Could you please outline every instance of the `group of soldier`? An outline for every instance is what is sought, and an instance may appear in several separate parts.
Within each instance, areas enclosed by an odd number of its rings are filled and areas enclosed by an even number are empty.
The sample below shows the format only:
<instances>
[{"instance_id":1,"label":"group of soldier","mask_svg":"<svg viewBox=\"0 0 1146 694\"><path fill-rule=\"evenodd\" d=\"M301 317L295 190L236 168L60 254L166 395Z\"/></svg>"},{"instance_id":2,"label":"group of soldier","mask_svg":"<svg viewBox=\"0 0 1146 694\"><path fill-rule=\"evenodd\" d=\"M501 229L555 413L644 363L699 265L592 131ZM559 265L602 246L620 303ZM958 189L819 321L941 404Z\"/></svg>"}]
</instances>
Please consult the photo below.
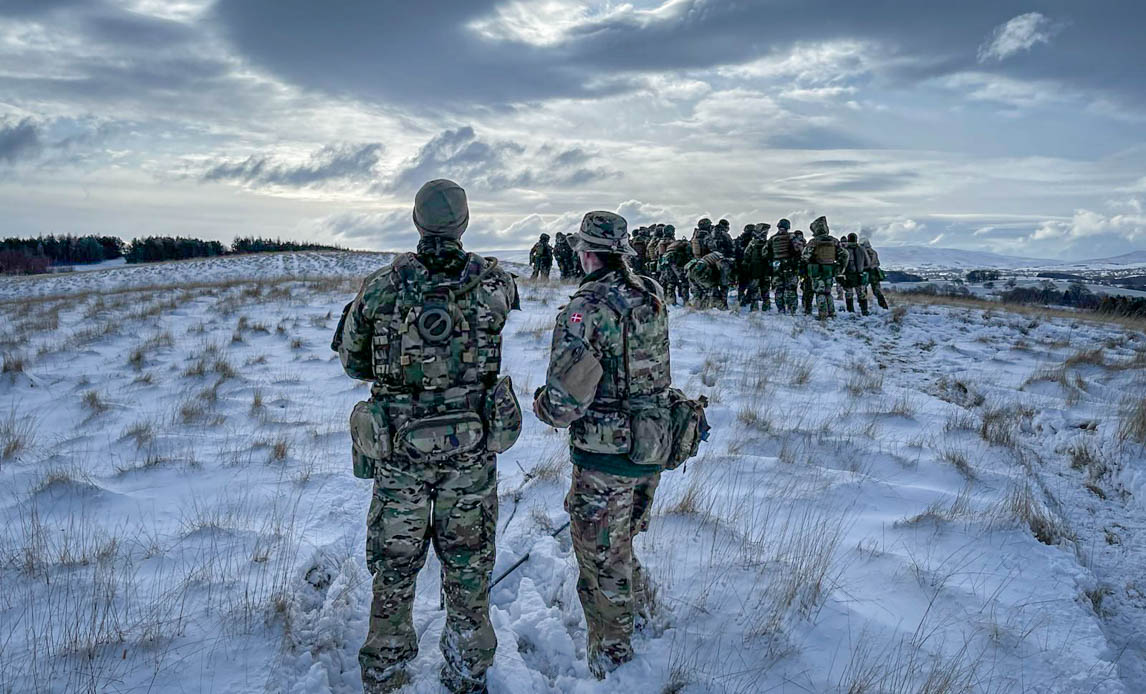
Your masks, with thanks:
<instances>
[{"instance_id":1,"label":"group of soldier","mask_svg":"<svg viewBox=\"0 0 1146 694\"><path fill-rule=\"evenodd\" d=\"M737 303L750 311L771 310L773 299L778 312L796 314L801 306L806 314L812 314L814 304L820 320L836 316L833 288L841 290L847 311L869 315L868 289L881 308L889 308L881 286L884 276L878 254L867 239L854 233L838 239L830 235L826 217L818 217L811 225L812 239L806 239L802 230L792 230L790 220L780 219L772 235L770 223L746 224L741 234L733 239L728 220L720 219L714 226L709 218L699 219L690 239L677 239L673 224L656 224L635 229L631 243L636 253L629 261L632 271L659 281L670 304L692 305L698 308L729 309L729 295L735 287ZM558 260L562 278L580 278L584 272L570 260L576 258L563 234L558 233L557 245L551 250L545 233L530 252L533 278L548 277L554 256Z\"/></svg>"},{"instance_id":2,"label":"group of soldier","mask_svg":"<svg viewBox=\"0 0 1146 694\"><path fill-rule=\"evenodd\" d=\"M349 421L354 475L374 482L366 523L366 564L374 580L368 634L359 654L364 694L394 693L409 684L420 640L413 617L416 582L431 546L441 562L445 622L442 628L440 682L453 694L483 694L498 642L488 609L498 524L497 455L513 446L522 430L523 416L512 381L502 371L502 333L510 310L520 308L514 276L492 259L462 250L462 236L470 220L465 190L445 179L428 182L416 195L412 219L420 237L416 252L397 254L392 262L366 278L356 297L345 307L332 343L348 376L371 383L369 399L355 404ZM600 680L633 657L632 636L654 616L653 583L633 552L633 538L648 527L652 502L661 475L693 457L708 431L703 398L690 399L671 385L667 301L660 284L632 269L647 257L632 245L624 217L600 210L586 214L577 232L558 239L557 257L565 277L584 274L575 293L557 315L545 383L533 393L533 413L542 425L569 430L571 485L564 504L578 568L577 591L588 626L585 653L589 672ZM544 241L531 254L537 277L547 274L555 253ZM562 260L566 247L577 261Z\"/></svg>"}]
</instances>

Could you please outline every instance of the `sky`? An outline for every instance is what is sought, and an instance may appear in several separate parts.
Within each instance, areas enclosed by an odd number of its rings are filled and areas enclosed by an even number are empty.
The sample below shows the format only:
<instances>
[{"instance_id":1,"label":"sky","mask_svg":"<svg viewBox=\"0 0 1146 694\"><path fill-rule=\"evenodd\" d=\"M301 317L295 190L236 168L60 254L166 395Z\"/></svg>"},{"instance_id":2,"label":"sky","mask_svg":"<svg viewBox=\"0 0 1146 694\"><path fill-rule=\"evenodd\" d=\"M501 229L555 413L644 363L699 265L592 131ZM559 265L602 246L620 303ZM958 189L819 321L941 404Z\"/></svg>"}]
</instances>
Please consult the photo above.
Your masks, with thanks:
<instances>
[{"instance_id":1,"label":"sky","mask_svg":"<svg viewBox=\"0 0 1146 694\"><path fill-rule=\"evenodd\" d=\"M542 232L573 231L586 210L620 211L631 225L671 222L686 234L700 217L728 218L735 229L788 216L796 229L825 214L834 233L865 232L876 245L919 244L1076 261L1146 249L1146 55L1146 3L1129 0L931 3L912 0L639 0L632 2L436 0L0 0L0 237L46 234L183 235L229 241L237 235L263 235L380 250L412 249L418 238L410 217L414 193L424 181L446 176L466 187L472 208L465 246L476 251L525 248Z\"/></svg>"}]
</instances>

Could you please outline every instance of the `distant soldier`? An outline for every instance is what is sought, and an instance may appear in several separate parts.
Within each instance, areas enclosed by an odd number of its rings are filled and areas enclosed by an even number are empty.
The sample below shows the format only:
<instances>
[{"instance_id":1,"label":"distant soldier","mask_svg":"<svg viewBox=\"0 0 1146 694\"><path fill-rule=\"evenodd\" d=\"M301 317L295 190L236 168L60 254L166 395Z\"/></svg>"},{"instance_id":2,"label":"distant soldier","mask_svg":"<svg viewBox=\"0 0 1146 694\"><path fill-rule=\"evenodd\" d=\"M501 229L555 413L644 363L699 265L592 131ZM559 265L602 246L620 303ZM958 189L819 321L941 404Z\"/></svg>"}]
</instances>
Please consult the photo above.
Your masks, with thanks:
<instances>
[{"instance_id":1,"label":"distant soldier","mask_svg":"<svg viewBox=\"0 0 1146 694\"><path fill-rule=\"evenodd\" d=\"M868 282L872 292L879 306L887 311L888 303L881 289L881 281L885 279L885 275L880 266L880 262L878 254L871 245L869 240L865 237L860 237L859 241L861 248L867 253L867 261L869 266L868 273Z\"/></svg>"},{"instance_id":2,"label":"distant soldier","mask_svg":"<svg viewBox=\"0 0 1146 694\"><path fill-rule=\"evenodd\" d=\"M645 249L645 254L644 265L646 269L647 275L653 277L663 284L660 274L659 263L660 252L660 247L665 235L664 229L654 229Z\"/></svg>"},{"instance_id":3,"label":"distant soldier","mask_svg":"<svg viewBox=\"0 0 1146 694\"><path fill-rule=\"evenodd\" d=\"M782 218L777 224L778 232L767 240L764 249L764 265L768 268L775 296L777 311L794 315L797 311L797 285L799 278L801 246L797 244L795 237L790 233L790 221Z\"/></svg>"},{"instance_id":4,"label":"distant soldier","mask_svg":"<svg viewBox=\"0 0 1146 694\"><path fill-rule=\"evenodd\" d=\"M735 243L730 232L730 222L726 219L720 219L713 231L712 238L712 250L720 253L726 259L730 261L736 257Z\"/></svg>"},{"instance_id":5,"label":"distant soldier","mask_svg":"<svg viewBox=\"0 0 1146 694\"><path fill-rule=\"evenodd\" d=\"M690 261L686 269L688 280L697 308L704 309L709 308L728 309L727 296L732 277L732 261L719 252L713 251L701 258Z\"/></svg>"},{"instance_id":6,"label":"distant soldier","mask_svg":"<svg viewBox=\"0 0 1146 694\"><path fill-rule=\"evenodd\" d=\"M641 227L632 235L631 244L636 254L629 258L633 271L640 275L647 275L651 273L646 271L646 260L647 248L650 241L650 237L653 227Z\"/></svg>"},{"instance_id":7,"label":"distant soldier","mask_svg":"<svg viewBox=\"0 0 1146 694\"><path fill-rule=\"evenodd\" d=\"M465 190L449 180L434 180L422 187L415 199L413 221L420 235L416 253L399 253L391 264L366 278L356 298L346 308L332 342L349 377L372 382L370 399L355 405L350 422L355 476L374 480L373 494L366 520L366 564L373 577L373 596L367 636L359 655L365 694L393 693L411 681L407 665L416 658L419 642L413 620L416 580L431 545L441 562L446 615L439 644L445 661L440 671L441 682L453 693L474 694L485 691L486 671L494 661L496 638L489 616L489 585L494 564L497 511L496 454L511 447L521 430L521 416L509 377L500 376L502 332L509 311L518 304L514 278L495 261L462 250L461 237L470 220Z\"/></svg>"},{"instance_id":8,"label":"distant soldier","mask_svg":"<svg viewBox=\"0 0 1146 694\"><path fill-rule=\"evenodd\" d=\"M576 294L557 316L545 385L536 391L532 409L543 423L568 430L573 467L571 487L565 501L579 572L577 590L588 628L587 659L590 671L599 679L633 658L632 638L635 614L648 614L648 579L634 552L633 538L648 527L653 496L669 454L659 448L672 445L671 429L655 425L669 412L671 378L667 313L660 287L651 278L632 275L622 257L634 253L629 243L624 218L606 211L586 214L574 243L589 273Z\"/></svg>"},{"instance_id":9,"label":"distant soldier","mask_svg":"<svg viewBox=\"0 0 1146 694\"><path fill-rule=\"evenodd\" d=\"M814 236L804 250L802 256L807 264L808 274L813 286L817 303L817 318L824 320L835 315L835 307L832 295L832 291L835 278L847 265L849 257L848 251L843 248L836 239L830 236L826 218L822 216L812 222L810 228Z\"/></svg>"},{"instance_id":10,"label":"distant soldier","mask_svg":"<svg viewBox=\"0 0 1146 694\"><path fill-rule=\"evenodd\" d=\"M847 236L847 240L843 245L848 253L848 261L842 272L846 311L855 313L855 305L857 301L862 315L869 315L867 292L869 269L867 265L868 254L859 244L857 234L851 233Z\"/></svg>"},{"instance_id":11,"label":"distant soldier","mask_svg":"<svg viewBox=\"0 0 1146 694\"><path fill-rule=\"evenodd\" d=\"M574 253L569 243L568 238L563 232L557 232L553 250L553 254L559 268L562 279L570 279L574 277Z\"/></svg>"},{"instance_id":12,"label":"distant soldier","mask_svg":"<svg viewBox=\"0 0 1146 694\"><path fill-rule=\"evenodd\" d=\"M793 234L793 243L800 257L797 275L801 302L805 315L811 315L814 302L814 293L811 278L808 273L807 264L802 257L803 252L807 245L803 230L796 230Z\"/></svg>"},{"instance_id":13,"label":"distant soldier","mask_svg":"<svg viewBox=\"0 0 1146 694\"><path fill-rule=\"evenodd\" d=\"M676 306L678 297L681 304L686 305L690 303L690 288L686 269L693 258L690 243L683 239L672 239L669 233L670 238L664 239L662 245L667 243L659 258L660 274L664 282L665 291L670 303Z\"/></svg>"},{"instance_id":14,"label":"distant soldier","mask_svg":"<svg viewBox=\"0 0 1146 694\"><path fill-rule=\"evenodd\" d=\"M690 243L693 257L698 258L703 257L714 250L712 243L712 236L713 232L711 220L707 218L703 218L698 221L697 226L693 233Z\"/></svg>"},{"instance_id":15,"label":"distant soldier","mask_svg":"<svg viewBox=\"0 0 1146 694\"><path fill-rule=\"evenodd\" d=\"M531 279L538 279L539 276L545 279L549 278L553 260L553 250L549 243L549 234L541 233L538 242L534 244L530 252L529 260L533 271L531 275Z\"/></svg>"}]
</instances>

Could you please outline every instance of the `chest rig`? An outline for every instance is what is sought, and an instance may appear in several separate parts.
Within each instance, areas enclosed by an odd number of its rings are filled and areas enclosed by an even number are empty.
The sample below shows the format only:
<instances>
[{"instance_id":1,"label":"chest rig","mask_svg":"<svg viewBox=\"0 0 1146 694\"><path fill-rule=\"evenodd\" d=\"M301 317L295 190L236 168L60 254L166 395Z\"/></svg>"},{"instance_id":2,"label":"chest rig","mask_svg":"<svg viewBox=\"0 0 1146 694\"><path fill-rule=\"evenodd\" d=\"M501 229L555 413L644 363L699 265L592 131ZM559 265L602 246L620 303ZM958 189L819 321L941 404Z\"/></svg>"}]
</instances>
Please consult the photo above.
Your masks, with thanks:
<instances>
[{"instance_id":1,"label":"chest rig","mask_svg":"<svg viewBox=\"0 0 1146 694\"><path fill-rule=\"evenodd\" d=\"M378 384L391 393L417 394L492 385L500 370L502 329L509 309L500 293L484 291L481 282L496 267L471 253L459 278L432 273L411 254L395 273L393 308L384 314L376 316L373 340L373 371Z\"/></svg>"}]
</instances>

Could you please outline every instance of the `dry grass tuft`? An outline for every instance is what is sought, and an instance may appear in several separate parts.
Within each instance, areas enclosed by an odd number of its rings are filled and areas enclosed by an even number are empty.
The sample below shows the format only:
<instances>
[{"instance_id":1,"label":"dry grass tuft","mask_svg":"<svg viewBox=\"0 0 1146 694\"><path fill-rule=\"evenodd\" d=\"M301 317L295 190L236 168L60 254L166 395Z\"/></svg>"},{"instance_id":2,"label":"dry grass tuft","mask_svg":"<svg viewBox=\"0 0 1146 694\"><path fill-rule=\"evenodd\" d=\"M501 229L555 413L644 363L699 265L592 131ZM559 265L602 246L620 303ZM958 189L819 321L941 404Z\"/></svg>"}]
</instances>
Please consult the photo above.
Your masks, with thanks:
<instances>
[{"instance_id":1,"label":"dry grass tuft","mask_svg":"<svg viewBox=\"0 0 1146 694\"><path fill-rule=\"evenodd\" d=\"M23 373L26 366L25 358L21 355L16 353L4 353L3 358L2 366L0 366L0 373L8 374Z\"/></svg>"},{"instance_id":2,"label":"dry grass tuft","mask_svg":"<svg viewBox=\"0 0 1146 694\"><path fill-rule=\"evenodd\" d=\"M1124 402L1121 409L1118 433L1119 440L1123 442L1129 441L1140 444L1146 444L1146 396L1139 395Z\"/></svg>"},{"instance_id":3,"label":"dry grass tuft","mask_svg":"<svg viewBox=\"0 0 1146 694\"><path fill-rule=\"evenodd\" d=\"M881 372L874 370L869 370L858 363L848 367L848 377L845 383L845 390L853 397L858 397L866 393L878 393L883 392L884 376Z\"/></svg>"}]
</instances>

